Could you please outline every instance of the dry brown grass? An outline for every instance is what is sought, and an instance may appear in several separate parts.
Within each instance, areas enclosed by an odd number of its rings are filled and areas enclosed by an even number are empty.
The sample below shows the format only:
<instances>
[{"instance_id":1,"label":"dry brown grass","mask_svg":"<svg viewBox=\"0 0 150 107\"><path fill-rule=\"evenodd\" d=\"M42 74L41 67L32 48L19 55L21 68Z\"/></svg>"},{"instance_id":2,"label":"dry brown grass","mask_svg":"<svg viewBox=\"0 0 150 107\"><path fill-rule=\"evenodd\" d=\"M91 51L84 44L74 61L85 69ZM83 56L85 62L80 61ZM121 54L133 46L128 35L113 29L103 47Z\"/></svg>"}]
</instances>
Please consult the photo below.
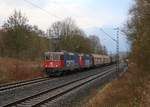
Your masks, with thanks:
<instances>
[{"instance_id":1,"label":"dry brown grass","mask_svg":"<svg viewBox=\"0 0 150 107\"><path fill-rule=\"evenodd\" d=\"M115 80L111 83L106 86L101 90L91 99L87 103L84 107L150 107L150 76L144 72L142 72L138 69L137 69L136 65L132 64L129 68L129 71L122 77L116 80Z\"/></svg>"},{"instance_id":2,"label":"dry brown grass","mask_svg":"<svg viewBox=\"0 0 150 107\"><path fill-rule=\"evenodd\" d=\"M44 74L40 71L42 71L41 64L40 62L27 61L23 61L15 59L7 58L0 58L0 84L11 82L17 81L20 80L26 80L35 78L40 77L44 76L42 75Z\"/></svg>"}]
</instances>

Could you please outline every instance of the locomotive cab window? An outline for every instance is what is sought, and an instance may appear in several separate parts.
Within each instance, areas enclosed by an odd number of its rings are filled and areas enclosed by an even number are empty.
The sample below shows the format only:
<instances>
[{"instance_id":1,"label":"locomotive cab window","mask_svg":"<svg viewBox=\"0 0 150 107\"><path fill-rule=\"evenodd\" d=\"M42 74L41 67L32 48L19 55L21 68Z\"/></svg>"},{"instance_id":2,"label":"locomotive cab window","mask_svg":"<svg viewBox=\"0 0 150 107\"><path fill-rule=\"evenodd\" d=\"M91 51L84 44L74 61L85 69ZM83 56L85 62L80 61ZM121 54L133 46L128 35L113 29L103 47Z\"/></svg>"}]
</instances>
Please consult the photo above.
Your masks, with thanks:
<instances>
[{"instance_id":1,"label":"locomotive cab window","mask_svg":"<svg viewBox=\"0 0 150 107\"><path fill-rule=\"evenodd\" d=\"M60 54L53 54L53 60L60 60Z\"/></svg>"},{"instance_id":2,"label":"locomotive cab window","mask_svg":"<svg viewBox=\"0 0 150 107\"><path fill-rule=\"evenodd\" d=\"M45 60L61 60L59 59L63 60L64 58L64 56L60 54L50 53L52 54L45 54Z\"/></svg>"},{"instance_id":3,"label":"locomotive cab window","mask_svg":"<svg viewBox=\"0 0 150 107\"><path fill-rule=\"evenodd\" d=\"M49 55L45 55L45 60L49 60L50 58L50 56Z\"/></svg>"}]
</instances>

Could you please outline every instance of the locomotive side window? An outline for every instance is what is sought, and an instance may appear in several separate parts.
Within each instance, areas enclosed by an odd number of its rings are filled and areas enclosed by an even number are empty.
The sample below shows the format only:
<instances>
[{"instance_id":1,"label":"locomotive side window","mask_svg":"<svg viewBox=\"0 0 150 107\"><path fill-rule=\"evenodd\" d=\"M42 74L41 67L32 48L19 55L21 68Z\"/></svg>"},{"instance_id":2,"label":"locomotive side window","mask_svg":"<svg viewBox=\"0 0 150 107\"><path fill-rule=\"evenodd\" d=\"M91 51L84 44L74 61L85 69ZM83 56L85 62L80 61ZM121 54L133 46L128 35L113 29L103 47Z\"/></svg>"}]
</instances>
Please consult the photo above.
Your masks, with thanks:
<instances>
[{"instance_id":1,"label":"locomotive side window","mask_svg":"<svg viewBox=\"0 0 150 107\"><path fill-rule=\"evenodd\" d=\"M70 58L70 60L73 60L74 55L71 55Z\"/></svg>"},{"instance_id":2,"label":"locomotive side window","mask_svg":"<svg viewBox=\"0 0 150 107\"><path fill-rule=\"evenodd\" d=\"M73 60L74 55L70 55L68 54L67 56L68 60Z\"/></svg>"},{"instance_id":3,"label":"locomotive side window","mask_svg":"<svg viewBox=\"0 0 150 107\"><path fill-rule=\"evenodd\" d=\"M49 55L45 55L45 60L49 60Z\"/></svg>"},{"instance_id":4,"label":"locomotive side window","mask_svg":"<svg viewBox=\"0 0 150 107\"><path fill-rule=\"evenodd\" d=\"M64 55L60 55L60 60L64 60Z\"/></svg>"},{"instance_id":5,"label":"locomotive side window","mask_svg":"<svg viewBox=\"0 0 150 107\"><path fill-rule=\"evenodd\" d=\"M53 60L53 56L54 55L50 54L50 60Z\"/></svg>"}]
</instances>

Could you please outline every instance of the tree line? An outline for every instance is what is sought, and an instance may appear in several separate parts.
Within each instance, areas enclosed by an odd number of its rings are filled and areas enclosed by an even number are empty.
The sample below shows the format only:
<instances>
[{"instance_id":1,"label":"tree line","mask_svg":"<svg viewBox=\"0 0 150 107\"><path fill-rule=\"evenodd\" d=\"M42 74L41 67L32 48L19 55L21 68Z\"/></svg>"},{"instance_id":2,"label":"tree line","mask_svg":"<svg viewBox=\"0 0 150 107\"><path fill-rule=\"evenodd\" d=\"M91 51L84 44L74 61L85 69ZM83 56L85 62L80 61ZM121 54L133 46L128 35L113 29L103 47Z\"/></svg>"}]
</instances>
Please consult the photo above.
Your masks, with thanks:
<instances>
[{"instance_id":1,"label":"tree line","mask_svg":"<svg viewBox=\"0 0 150 107\"><path fill-rule=\"evenodd\" d=\"M82 53L90 53L107 54L107 51L105 47L101 44L99 39L97 36L93 35L88 37L75 23L71 18L66 18L66 19L62 21L58 21L52 24L49 29L45 32L39 29L38 26L33 26L29 24L28 23L29 20L25 16L24 17L20 11L14 11L14 13L9 17L0 30L0 57L10 57L20 59L25 59L34 60L41 59L44 52L49 51L62 51L62 50L66 51Z\"/></svg>"},{"instance_id":2,"label":"tree line","mask_svg":"<svg viewBox=\"0 0 150 107\"><path fill-rule=\"evenodd\" d=\"M131 18L128 20L126 30L125 30L129 41L131 45L131 56L133 60L140 68L145 69L148 71L150 70L150 0L135 0L135 3L133 7L131 8L130 13Z\"/></svg>"}]
</instances>

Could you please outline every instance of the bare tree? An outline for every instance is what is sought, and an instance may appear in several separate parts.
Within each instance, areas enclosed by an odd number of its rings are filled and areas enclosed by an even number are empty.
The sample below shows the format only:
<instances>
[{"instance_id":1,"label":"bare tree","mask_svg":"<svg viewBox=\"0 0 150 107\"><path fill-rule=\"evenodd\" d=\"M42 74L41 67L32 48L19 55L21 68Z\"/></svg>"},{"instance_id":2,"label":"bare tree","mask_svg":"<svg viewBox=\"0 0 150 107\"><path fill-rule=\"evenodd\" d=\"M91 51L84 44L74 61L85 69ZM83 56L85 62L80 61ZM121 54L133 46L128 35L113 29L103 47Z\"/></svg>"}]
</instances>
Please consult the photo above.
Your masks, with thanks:
<instances>
[{"instance_id":1,"label":"bare tree","mask_svg":"<svg viewBox=\"0 0 150 107\"><path fill-rule=\"evenodd\" d=\"M55 51L66 50L74 52L79 52L79 51L81 52L86 50L87 53L88 49L87 46L89 46L86 41L87 41L86 35L85 34L82 30L77 27L74 21L70 18L66 18L65 20L56 22L57 23L52 24L52 25L49 29L49 34L48 32L50 39L51 37L51 41L53 44L53 49L51 49ZM85 42L80 42L80 41L84 41ZM84 47L84 43L86 44ZM82 49L82 50L80 49L81 47Z\"/></svg>"}]
</instances>

